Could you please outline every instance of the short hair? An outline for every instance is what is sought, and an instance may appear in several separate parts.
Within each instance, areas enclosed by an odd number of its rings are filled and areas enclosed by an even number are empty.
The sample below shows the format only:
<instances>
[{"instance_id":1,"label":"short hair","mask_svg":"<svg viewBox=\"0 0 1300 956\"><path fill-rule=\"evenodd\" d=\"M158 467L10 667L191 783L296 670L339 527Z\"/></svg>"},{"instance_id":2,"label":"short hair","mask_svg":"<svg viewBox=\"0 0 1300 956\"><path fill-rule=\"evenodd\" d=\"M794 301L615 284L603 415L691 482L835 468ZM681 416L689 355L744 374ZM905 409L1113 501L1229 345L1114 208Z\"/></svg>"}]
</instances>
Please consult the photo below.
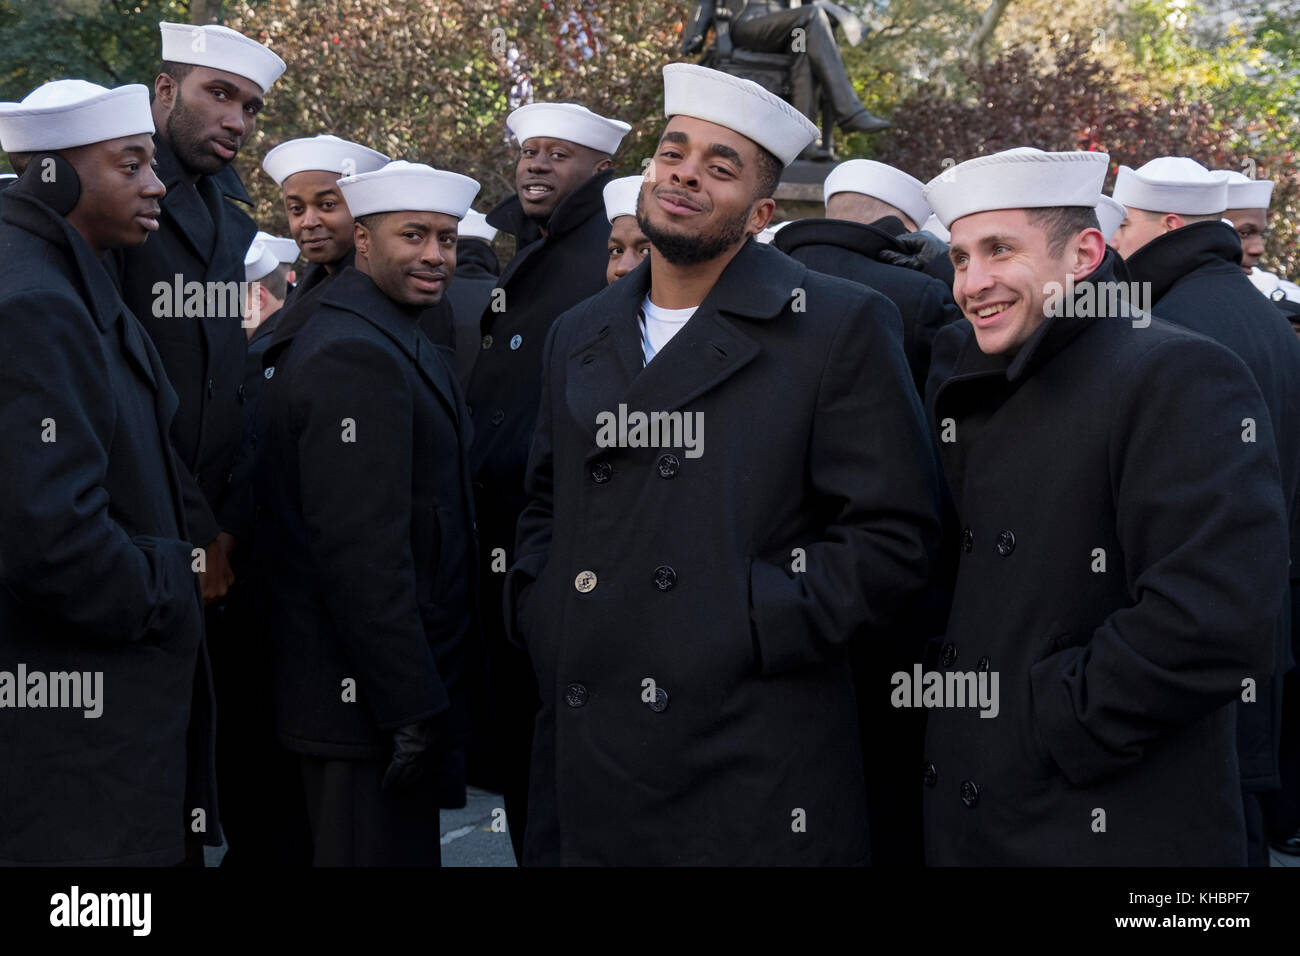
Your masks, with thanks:
<instances>
[{"instance_id":1,"label":"short hair","mask_svg":"<svg viewBox=\"0 0 1300 956\"><path fill-rule=\"evenodd\" d=\"M1047 235L1050 255L1055 259L1062 256L1069 241L1080 232L1090 228L1100 230L1100 224L1096 214L1095 208L1083 206L1063 206L1057 207L1030 208L1026 210L1029 222L1043 229Z\"/></svg>"},{"instance_id":2,"label":"short hair","mask_svg":"<svg viewBox=\"0 0 1300 956\"><path fill-rule=\"evenodd\" d=\"M385 212L376 212L354 217L354 223L362 225L368 231L372 231L376 228L383 217L389 214Z\"/></svg>"},{"instance_id":3,"label":"short hair","mask_svg":"<svg viewBox=\"0 0 1300 956\"><path fill-rule=\"evenodd\" d=\"M758 155L757 172L758 176L757 191L754 199L771 198L776 190L785 167L781 160L769 150L756 143Z\"/></svg>"},{"instance_id":4,"label":"short hair","mask_svg":"<svg viewBox=\"0 0 1300 956\"><path fill-rule=\"evenodd\" d=\"M185 63L181 63L173 61L163 61L160 68L160 72L169 76L179 85L194 68L194 64Z\"/></svg>"},{"instance_id":5,"label":"short hair","mask_svg":"<svg viewBox=\"0 0 1300 956\"><path fill-rule=\"evenodd\" d=\"M278 300L284 301L287 291L287 277L291 267L290 263L280 263L272 272L258 280L266 289L269 294Z\"/></svg>"}]
</instances>

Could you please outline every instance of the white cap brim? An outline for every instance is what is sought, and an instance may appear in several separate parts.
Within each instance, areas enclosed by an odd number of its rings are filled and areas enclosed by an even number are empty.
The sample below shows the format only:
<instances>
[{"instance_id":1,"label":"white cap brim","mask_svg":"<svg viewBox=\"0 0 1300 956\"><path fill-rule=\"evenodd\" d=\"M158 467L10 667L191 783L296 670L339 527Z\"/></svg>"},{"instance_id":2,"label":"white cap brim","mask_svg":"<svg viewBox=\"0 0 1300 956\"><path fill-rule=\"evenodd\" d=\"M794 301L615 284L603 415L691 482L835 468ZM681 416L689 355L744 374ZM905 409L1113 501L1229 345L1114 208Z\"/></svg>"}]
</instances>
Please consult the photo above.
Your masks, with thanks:
<instances>
[{"instance_id":1,"label":"white cap brim","mask_svg":"<svg viewBox=\"0 0 1300 956\"><path fill-rule=\"evenodd\" d=\"M506 123L507 129L521 145L530 139L539 138L559 139L611 155L616 152L623 138L631 128L629 123L601 116L578 104L564 103L534 103L520 107L508 115Z\"/></svg>"},{"instance_id":2,"label":"white cap brim","mask_svg":"<svg viewBox=\"0 0 1300 956\"><path fill-rule=\"evenodd\" d=\"M432 212L464 218L481 185L471 178L453 172L435 169L427 165L396 160L378 170L339 179L338 185L349 208L355 218L373 214L402 211Z\"/></svg>"},{"instance_id":3,"label":"white cap brim","mask_svg":"<svg viewBox=\"0 0 1300 956\"><path fill-rule=\"evenodd\" d=\"M875 198L900 210L916 224L923 223L932 213L924 197L925 184L904 172L886 164L864 159L854 159L840 164L831 171L824 184L824 201L828 203L832 196L842 192L857 193Z\"/></svg>"},{"instance_id":4,"label":"white cap brim","mask_svg":"<svg viewBox=\"0 0 1300 956\"><path fill-rule=\"evenodd\" d=\"M663 68L665 116L669 118L677 115L688 116L731 129L768 150L787 166L821 134L818 127L791 105L754 82L694 64L670 63Z\"/></svg>"},{"instance_id":5,"label":"white cap brim","mask_svg":"<svg viewBox=\"0 0 1300 956\"><path fill-rule=\"evenodd\" d=\"M1153 212L1187 215L1206 215L1224 212L1228 207L1228 177L1225 171L1211 171L1187 157L1161 157L1144 164L1138 171L1124 165L1119 168L1112 197L1127 207Z\"/></svg>"},{"instance_id":6,"label":"white cap brim","mask_svg":"<svg viewBox=\"0 0 1300 956\"><path fill-rule=\"evenodd\" d=\"M602 190L607 220L611 223L620 216L628 215L635 216L637 204L644 178L640 175L611 179Z\"/></svg>"},{"instance_id":7,"label":"white cap brim","mask_svg":"<svg viewBox=\"0 0 1300 956\"><path fill-rule=\"evenodd\" d=\"M80 80L60 80L45 84L33 91L20 103L0 103L0 147L7 152L31 152L66 149L141 134L153 134L155 129L150 106L148 88L137 83L110 89Z\"/></svg>"},{"instance_id":8,"label":"white cap brim","mask_svg":"<svg viewBox=\"0 0 1300 956\"><path fill-rule=\"evenodd\" d=\"M351 176L380 169L390 161L389 157L373 149L327 134L296 139L281 143L267 153L262 163L263 169L281 187L285 180L296 173L311 170L335 173L339 176Z\"/></svg>"},{"instance_id":9,"label":"white cap brim","mask_svg":"<svg viewBox=\"0 0 1300 956\"><path fill-rule=\"evenodd\" d=\"M264 94L284 72L287 65L279 56L262 44L229 28L214 24L200 25L160 22L162 57L164 61L201 66L234 74L251 80Z\"/></svg>"},{"instance_id":10,"label":"white cap brim","mask_svg":"<svg viewBox=\"0 0 1300 956\"><path fill-rule=\"evenodd\" d=\"M954 221L970 214L1003 209L1063 207L1096 207L1109 165L1109 155L1101 152L1079 151L1047 152L1031 147L1019 147L990 155L977 157L954 166L927 183L923 194L944 227L950 229Z\"/></svg>"}]
</instances>

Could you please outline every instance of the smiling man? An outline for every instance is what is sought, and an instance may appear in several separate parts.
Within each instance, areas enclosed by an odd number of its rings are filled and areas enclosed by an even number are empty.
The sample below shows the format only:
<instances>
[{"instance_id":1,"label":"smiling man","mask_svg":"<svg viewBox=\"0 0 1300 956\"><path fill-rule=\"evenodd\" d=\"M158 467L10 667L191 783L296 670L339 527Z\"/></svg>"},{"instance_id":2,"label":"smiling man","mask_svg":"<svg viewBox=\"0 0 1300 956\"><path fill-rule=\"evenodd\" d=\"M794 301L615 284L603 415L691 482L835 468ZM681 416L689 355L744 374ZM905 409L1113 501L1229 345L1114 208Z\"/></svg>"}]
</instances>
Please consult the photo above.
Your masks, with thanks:
<instances>
[{"instance_id":1,"label":"smiling man","mask_svg":"<svg viewBox=\"0 0 1300 956\"><path fill-rule=\"evenodd\" d=\"M144 85L109 90L79 79L46 83L19 103L0 103L0 144L24 175L6 190L0 228L0 403L6 438L0 450L0 671L28 673L24 686L0 681L0 747L7 784L0 788L0 865L174 865L185 857L187 833L220 844L212 783L212 703L199 596L182 502L181 468L168 436L177 401L157 352L137 320L126 310L103 262L110 249L155 241L164 189L152 166L154 126ZM44 680L75 672L98 675L98 713L51 706Z\"/></svg>"},{"instance_id":2,"label":"smiling man","mask_svg":"<svg viewBox=\"0 0 1300 956\"><path fill-rule=\"evenodd\" d=\"M275 728L280 743L298 755L317 865L438 865L440 858L437 801L439 771L445 750L464 745L469 730L462 655L474 621L476 561L468 457L469 424L448 349L432 344L417 325L422 312L440 300L455 269L457 226L479 188L474 179L397 160L379 170L340 179L339 190L355 216L355 263L335 277L291 345L269 347L268 426L255 489L267 526L265 545L271 566L269 623L275 686Z\"/></svg>"},{"instance_id":3,"label":"smiling man","mask_svg":"<svg viewBox=\"0 0 1300 956\"><path fill-rule=\"evenodd\" d=\"M527 771L537 696L528 662L506 643L501 614L501 584L504 570L512 558L517 519L525 504L524 472L536 422L542 345L556 316L604 288L610 226L605 216L602 189L613 178L612 157L631 126L571 103L541 103L522 106L507 117L506 128L518 141L520 150L515 172L517 192L487 213L487 223L516 237L516 251L501 274L480 320L481 347L465 391L475 424L472 462L475 478L481 561L483 634L491 679L492 711L497 717L487 768L473 768L470 774L502 789L514 851L519 857L526 816Z\"/></svg>"},{"instance_id":4,"label":"smiling man","mask_svg":"<svg viewBox=\"0 0 1300 956\"><path fill-rule=\"evenodd\" d=\"M925 195L951 236L955 299L970 322L946 326L936 338L934 367L952 372L929 382L929 406L961 530L953 604L936 663L947 679L991 671L1000 676L1000 712L993 720L968 707L940 707L929 711L923 781L926 854L930 865L1242 865L1246 859L1233 704L1246 687L1264 686L1272 672L1272 629L1287 586L1288 522L1267 406L1246 365L1223 346L1137 311L1105 290L1126 277L1116 252L1107 249L1095 213L1110 158L1106 154L1021 148L966 161L928 183ZM1049 306L1072 281L1075 298Z\"/></svg>"},{"instance_id":5,"label":"smiling man","mask_svg":"<svg viewBox=\"0 0 1300 956\"><path fill-rule=\"evenodd\" d=\"M818 133L805 116L752 82L690 64L664 67L666 126L639 196L637 219L652 245L649 261L557 320L545 346L539 423L529 466L529 505L520 522L517 560L506 583L507 620L531 656L543 700L536 727L524 861L530 864L861 864L869 859L866 795L848 645L887 632L902 605L925 585L938 534L937 472L902 349L898 310L881 295L854 283L815 273L753 237L770 223L780 173ZM598 422L627 410L688 418L697 426L693 442L600 436Z\"/></svg>"}]
</instances>

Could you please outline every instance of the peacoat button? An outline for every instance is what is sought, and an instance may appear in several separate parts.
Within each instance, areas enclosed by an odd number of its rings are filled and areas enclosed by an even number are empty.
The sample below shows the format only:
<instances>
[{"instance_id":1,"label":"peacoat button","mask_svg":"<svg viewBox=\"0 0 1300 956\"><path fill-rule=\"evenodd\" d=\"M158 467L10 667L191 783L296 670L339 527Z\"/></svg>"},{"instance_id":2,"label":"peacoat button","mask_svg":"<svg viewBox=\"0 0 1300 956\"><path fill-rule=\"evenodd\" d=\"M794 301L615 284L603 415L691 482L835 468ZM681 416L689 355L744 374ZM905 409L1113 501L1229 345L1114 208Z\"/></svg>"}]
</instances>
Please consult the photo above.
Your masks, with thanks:
<instances>
[{"instance_id":1,"label":"peacoat button","mask_svg":"<svg viewBox=\"0 0 1300 956\"><path fill-rule=\"evenodd\" d=\"M499 409L495 409L490 418L491 423L495 426L501 425L505 418L505 414L503 410Z\"/></svg>"},{"instance_id":2,"label":"peacoat button","mask_svg":"<svg viewBox=\"0 0 1300 956\"><path fill-rule=\"evenodd\" d=\"M264 371L264 378L268 380L272 378L274 374L275 370L275 366L268 366Z\"/></svg>"},{"instance_id":3,"label":"peacoat button","mask_svg":"<svg viewBox=\"0 0 1300 956\"><path fill-rule=\"evenodd\" d=\"M661 478L670 479L676 475L680 468L680 459L675 455L670 453L662 455L658 460L657 465L658 472Z\"/></svg>"},{"instance_id":4,"label":"peacoat button","mask_svg":"<svg viewBox=\"0 0 1300 956\"><path fill-rule=\"evenodd\" d=\"M573 708L578 708L584 706L588 699L589 694L585 686L579 683L572 683L566 688L565 700L568 705Z\"/></svg>"},{"instance_id":5,"label":"peacoat button","mask_svg":"<svg viewBox=\"0 0 1300 956\"><path fill-rule=\"evenodd\" d=\"M522 337L518 334L514 334L510 340L509 345L511 350L516 350L522 345Z\"/></svg>"},{"instance_id":6,"label":"peacoat button","mask_svg":"<svg viewBox=\"0 0 1300 956\"><path fill-rule=\"evenodd\" d=\"M207 382L207 392L209 397L212 397L215 393L215 381L210 378Z\"/></svg>"},{"instance_id":7,"label":"peacoat button","mask_svg":"<svg viewBox=\"0 0 1300 956\"><path fill-rule=\"evenodd\" d=\"M675 571L672 567L664 565L656 568L654 572L654 582L657 588L662 591L666 591L672 589L676 582L677 576Z\"/></svg>"},{"instance_id":8,"label":"peacoat button","mask_svg":"<svg viewBox=\"0 0 1300 956\"><path fill-rule=\"evenodd\" d=\"M986 655L980 658L977 665L977 670L983 672L988 672L991 666L991 662L989 657Z\"/></svg>"},{"instance_id":9,"label":"peacoat button","mask_svg":"<svg viewBox=\"0 0 1300 956\"><path fill-rule=\"evenodd\" d=\"M996 549L999 555L1005 557L1010 555L1015 550L1015 535L1009 530L1003 530L998 533L996 544Z\"/></svg>"},{"instance_id":10,"label":"peacoat button","mask_svg":"<svg viewBox=\"0 0 1300 956\"><path fill-rule=\"evenodd\" d=\"M580 571L575 580L575 589L581 593L588 593L596 587L597 583L597 577L595 573L589 570Z\"/></svg>"},{"instance_id":11,"label":"peacoat button","mask_svg":"<svg viewBox=\"0 0 1300 956\"><path fill-rule=\"evenodd\" d=\"M968 528L962 529L961 537L963 551L970 553L973 548L974 540L972 531Z\"/></svg>"},{"instance_id":12,"label":"peacoat button","mask_svg":"<svg viewBox=\"0 0 1300 956\"><path fill-rule=\"evenodd\" d=\"M614 470L612 464L608 461L602 460L593 463L591 470L591 479L597 483L604 483L609 481L612 476Z\"/></svg>"},{"instance_id":13,"label":"peacoat button","mask_svg":"<svg viewBox=\"0 0 1300 956\"><path fill-rule=\"evenodd\" d=\"M961 799L964 805L969 808L973 808L979 803L979 790L974 781L969 779L962 782L960 788Z\"/></svg>"},{"instance_id":14,"label":"peacoat button","mask_svg":"<svg viewBox=\"0 0 1300 956\"><path fill-rule=\"evenodd\" d=\"M924 782L927 787L934 787L937 782L937 771L933 762L927 762L924 767Z\"/></svg>"},{"instance_id":15,"label":"peacoat button","mask_svg":"<svg viewBox=\"0 0 1300 956\"><path fill-rule=\"evenodd\" d=\"M944 645L941 652L941 664L945 667L952 667L957 658L957 652L954 644L950 642Z\"/></svg>"},{"instance_id":16,"label":"peacoat button","mask_svg":"<svg viewBox=\"0 0 1300 956\"><path fill-rule=\"evenodd\" d=\"M647 702L647 706L655 713L661 713L667 709L668 705L668 696L665 690L661 687L656 687L653 700Z\"/></svg>"},{"instance_id":17,"label":"peacoat button","mask_svg":"<svg viewBox=\"0 0 1300 956\"><path fill-rule=\"evenodd\" d=\"M491 348L494 340L491 334L488 334L483 337L481 344L482 349L486 350Z\"/></svg>"},{"instance_id":18,"label":"peacoat button","mask_svg":"<svg viewBox=\"0 0 1300 956\"><path fill-rule=\"evenodd\" d=\"M237 395L241 403L244 403L246 399L246 389L244 385L240 384L237 389Z\"/></svg>"}]
</instances>

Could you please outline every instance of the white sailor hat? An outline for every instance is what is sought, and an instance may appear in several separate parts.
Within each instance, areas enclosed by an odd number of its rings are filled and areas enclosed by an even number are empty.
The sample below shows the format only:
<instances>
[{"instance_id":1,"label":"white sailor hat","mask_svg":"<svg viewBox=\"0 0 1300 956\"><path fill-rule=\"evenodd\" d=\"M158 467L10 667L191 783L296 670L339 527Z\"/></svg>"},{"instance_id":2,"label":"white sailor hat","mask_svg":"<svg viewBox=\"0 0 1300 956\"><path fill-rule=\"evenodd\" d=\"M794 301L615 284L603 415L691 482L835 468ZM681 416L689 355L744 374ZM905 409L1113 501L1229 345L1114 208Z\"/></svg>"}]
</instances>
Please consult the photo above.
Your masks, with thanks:
<instances>
[{"instance_id":1,"label":"white sailor hat","mask_svg":"<svg viewBox=\"0 0 1300 956\"><path fill-rule=\"evenodd\" d=\"M593 149L601 153L612 154L617 150L623 138L631 128L629 123L601 116L578 104L566 103L535 103L516 108L506 119L507 130L515 137L520 145L532 138L543 137L563 140Z\"/></svg>"},{"instance_id":2,"label":"white sailor hat","mask_svg":"<svg viewBox=\"0 0 1300 956\"><path fill-rule=\"evenodd\" d=\"M939 220L932 212L921 227L921 231L929 232L946 243L950 241L951 237L950 231Z\"/></svg>"},{"instance_id":3,"label":"white sailor hat","mask_svg":"<svg viewBox=\"0 0 1300 956\"><path fill-rule=\"evenodd\" d=\"M665 108L665 117L683 115L717 124L741 134L769 151L787 166L820 134L819 128L794 107L754 82L694 64L670 63L663 67Z\"/></svg>"},{"instance_id":4,"label":"white sailor hat","mask_svg":"<svg viewBox=\"0 0 1300 956\"><path fill-rule=\"evenodd\" d=\"M1124 205L1111 197L1103 194L1100 198L1096 210L1101 232L1106 241L1110 241L1128 214L1127 209Z\"/></svg>"},{"instance_id":5,"label":"white sailor hat","mask_svg":"<svg viewBox=\"0 0 1300 956\"><path fill-rule=\"evenodd\" d=\"M65 79L46 83L32 91L20 103L0 102L0 147L9 152L31 152L71 148L137 134L151 134L155 131L147 86L131 84L111 89L79 79Z\"/></svg>"},{"instance_id":6,"label":"white sailor hat","mask_svg":"<svg viewBox=\"0 0 1300 956\"><path fill-rule=\"evenodd\" d=\"M943 225L950 230L955 220L975 213L1003 209L1081 206L1095 209L1101 194L1101 187L1109 167L1109 155L1102 152L1080 151L1048 152L1032 147L1018 147L989 155L973 158L946 170L925 185L924 196Z\"/></svg>"},{"instance_id":7,"label":"white sailor hat","mask_svg":"<svg viewBox=\"0 0 1300 956\"><path fill-rule=\"evenodd\" d=\"M428 211L464 218L481 185L473 179L454 172L439 170L425 164L395 160L378 170L342 178L337 183L354 217L397 211Z\"/></svg>"},{"instance_id":8,"label":"white sailor hat","mask_svg":"<svg viewBox=\"0 0 1300 956\"><path fill-rule=\"evenodd\" d=\"M485 215L473 209L469 209L458 226L458 238L464 238L469 237L481 239L489 243L493 242L498 230L488 223Z\"/></svg>"},{"instance_id":9,"label":"white sailor hat","mask_svg":"<svg viewBox=\"0 0 1300 956\"><path fill-rule=\"evenodd\" d=\"M381 168L390 161L389 157L373 149L327 134L290 140L278 145L268 152L262 162L263 169L278 185L282 185L287 178L299 172L314 170L336 173L343 177L373 171Z\"/></svg>"},{"instance_id":10,"label":"white sailor hat","mask_svg":"<svg viewBox=\"0 0 1300 956\"><path fill-rule=\"evenodd\" d=\"M244 258L245 272L245 277L247 281L259 280L270 274L282 263L277 256L268 246L256 239L250 246Z\"/></svg>"},{"instance_id":11,"label":"white sailor hat","mask_svg":"<svg viewBox=\"0 0 1300 956\"><path fill-rule=\"evenodd\" d=\"M1154 159L1135 170L1127 166L1120 166L1112 196L1127 207L1153 212L1198 215L1221 213L1228 208L1228 177L1225 171L1211 171L1188 157L1165 156Z\"/></svg>"},{"instance_id":12,"label":"white sailor hat","mask_svg":"<svg viewBox=\"0 0 1300 956\"><path fill-rule=\"evenodd\" d=\"M916 224L923 223L931 215L931 210L923 195L925 184L904 172L886 164L867 159L853 159L837 165L826 178L824 185L824 201L828 202L833 195L843 192L859 193L879 200L895 207L903 212Z\"/></svg>"},{"instance_id":13,"label":"white sailor hat","mask_svg":"<svg viewBox=\"0 0 1300 956\"><path fill-rule=\"evenodd\" d=\"M635 175L610 180L603 189L603 196L607 220L612 224L617 217L628 215L635 217L638 199L644 179L643 175Z\"/></svg>"},{"instance_id":14,"label":"white sailor hat","mask_svg":"<svg viewBox=\"0 0 1300 956\"><path fill-rule=\"evenodd\" d=\"M286 63L266 46L236 31L220 25L196 25L166 22L160 22L163 61L196 65L231 73L249 79L265 93L286 70Z\"/></svg>"},{"instance_id":15,"label":"white sailor hat","mask_svg":"<svg viewBox=\"0 0 1300 956\"><path fill-rule=\"evenodd\" d=\"M1273 181L1264 179L1252 179L1235 170L1228 170L1228 192L1226 209L1268 209L1274 185Z\"/></svg>"},{"instance_id":16,"label":"white sailor hat","mask_svg":"<svg viewBox=\"0 0 1300 956\"><path fill-rule=\"evenodd\" d=\"M789 220L771 224L755 235L755 240L760 243L765 244L769 244L773 242L778 232L796 220Z\"/></svg>"},{"instance_id":17,"label":"white sailor hat","mask_svg":"<svg viewBox=\"0 0 1300 956\"><path fill-rule=\"evenodd\" d=\"M297 261L300 253L297 244L293 239L275 236L260 230L255 234L255 242L260 242L272 251L280 263L292 263Z\"/></svg>"}]
</instances>

